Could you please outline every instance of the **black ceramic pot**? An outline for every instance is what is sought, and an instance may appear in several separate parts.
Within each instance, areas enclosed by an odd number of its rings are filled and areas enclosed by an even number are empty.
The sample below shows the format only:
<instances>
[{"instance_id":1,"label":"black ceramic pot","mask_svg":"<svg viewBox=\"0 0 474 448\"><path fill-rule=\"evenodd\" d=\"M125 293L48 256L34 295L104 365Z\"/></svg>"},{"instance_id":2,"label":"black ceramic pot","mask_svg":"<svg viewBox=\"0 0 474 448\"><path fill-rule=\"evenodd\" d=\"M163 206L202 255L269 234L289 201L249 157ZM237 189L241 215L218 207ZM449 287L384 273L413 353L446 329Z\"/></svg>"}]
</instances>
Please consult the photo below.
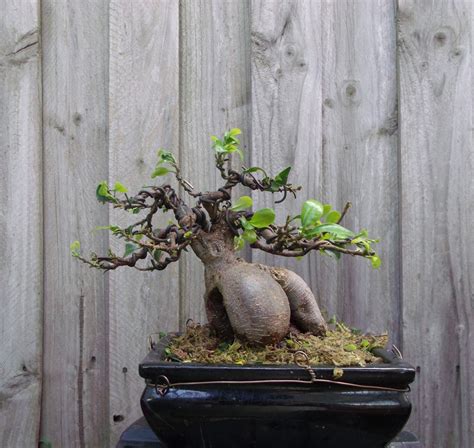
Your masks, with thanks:
<instances>
[{"instance_id":1,"label":"black ceramic pot","mask_svg":"<svg viewBox=\"0 0 474 448\"><path fill-rule=\"evenodd\" d=\"M210 365L163 362L167 341L163 339L139 366L140 376L146 379L147 385L141 399L142 410L151 428L171 448L203 448L260 447L264 448L335 447L383 447L398 434L408 419L411 409L406 392L415 375L413 367L386 351L378 350L376 354L384 359L384 363L361 367L343 368L343 376L335 381L333 367L313 367L317 382L311 382L311 375L305 367L260 365L256 366ZM164 375L170 383L208 383L204 384L183 384L162 390L154 385L166 383Z\"/></svg>"}]
</instances>

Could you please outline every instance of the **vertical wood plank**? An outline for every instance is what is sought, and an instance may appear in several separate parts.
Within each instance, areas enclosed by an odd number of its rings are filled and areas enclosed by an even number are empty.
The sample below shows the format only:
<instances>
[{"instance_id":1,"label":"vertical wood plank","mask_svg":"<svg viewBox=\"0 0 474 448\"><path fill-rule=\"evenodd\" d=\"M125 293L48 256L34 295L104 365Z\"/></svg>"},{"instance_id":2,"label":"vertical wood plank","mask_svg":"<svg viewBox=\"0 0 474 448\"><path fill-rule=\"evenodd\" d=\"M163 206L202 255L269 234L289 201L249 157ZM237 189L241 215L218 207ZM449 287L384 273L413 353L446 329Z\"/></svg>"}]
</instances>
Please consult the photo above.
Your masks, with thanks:
<instances>
[{"instance_id":1,"label":"vertical wood plank","mask_svg":"<svg viewBox=\"0 0 474 448\"><path fill-rule=\"evenodd\" d=\"M73 240L80 239L84 249L106 250L106 236L90 231L108 220L107 208L99 205L95 200L95 186L99 181L107 178L108 168L107 138L108 6L106 2L88 1L69 1L59 2L47 0L42 2L43 82L44 182L44 255L45 265L44 334L44 373L41 427L42 437L54 446L108 446L107 422L107 324L105 275L76 261L70 256L69 245Z\"/></svg>"},{"instance_id":2,"label":"vertical wood plank","mask_svg":"<svg viewBox=\"0 0 474 448\"><path fill-rule=\"evenodd\" d=\"M321 2L302 1L252 0L251 27L252 51L251 55L252 91L252 166L261 166L273 176L288 166L292 166L289 181L304 188L295 200L289 196L283 204L274 204L282 197L268 193L253 193L254 208L273 207L277 213L276 222L282 223L288 214L297 215L304 198L321 198L321 124ZM314 255L310 255L299 261L252 251L252 260L271 265L284 266L295 271L305 279L316 294L315 267Z\"/></svg>"},{"instance_id":3,"label":"vertical wood plank","mask_svg":"<svg viewBox=\"0 0 474 448\"><path fill-rule=\"evenodd\" d=\"M0 28L0 160L0 226L3 236L0 242L1 263L0 267L1 303L0 321L1 347L0 354L0 446L7 447L37 446L40 420L42 334L42 207L41 70L39 51L39 6L36 0L22 2L2 1L2 24Z\"/></svg>"},{"instance_id":4,"label":"vertical wood plank","mask_svg":"<svg viewBox=\"0 0 474 448\"><path fill-rule=\"evenodd\" d=\"M399 325L400 307L399 278L398 151L398 115L396 73L396 36L395 5L391 0L325 2L322 13L323 34L322 87L323 128L322 133L322 188L324 200L341 209L348 200L353 204L342 224L354 230L368 229L371 236L381 240L377 248L382 261L381 269L374 271L367 260L348 257L342 257L336 269L333 260L325 259L320 268L318 277L322 297L329 300L336 315L357 328L373 332L388 331L392 342L399 344Z\"/></svg>"},{"instance_id":5,"label":"vertical wood plank","mask_svg":"<svg viewBox=\"0 0 474 448\"><path fill-rule=\"evenodd\" d=\"M213 0L181 0L180 5L180 20L181 26L180 49L180 144L182 169L185 176L197 190L212 190L220 187L224 183L214 165L214 156L209 135L219 135L226 129L237 127L243 130L242 146L245 151L248 147L250 128L249 116L250 104L249 33L249 7L247 1ZM198 322L206 321L203 303L204 286L203 279L203 269L199 260L191 253L185 255L181 261L181 327L189 317Z\"/></svg>"},{"instance_id":6,"label":"vertical wood plank","mask_svg":"<svg viewBox=\"0 0 474 448\"><path fill-rule=\"evenodd\" d=\"M269 264L284 265L298 272L310 285L329 314L335 313L350 324L372 331L389 330L394 339L398 340L398 255L397 174L395 32L393 3L388 1L374 2L277 2L265 0L252 2L252 101L253 107L252 164L271 168L272 174L289 165L293 166L293 181L304 187L297 200L286 202L279 214L280 220L287 214L297 215L305 198L315 198L342 208L347 200L353 202L353 209L345 220L347 227L369 228L372 234L383 239L381 253L385 263L380 272L373 272L367 262L359 259L343 259L338 264L317 254L308 255L302 262L283 260L266 255L254 254L254 260L261 260ZM261 206L273 206L273 198L259 195L255 202Z\"/></svg>"},{"instance_id":7,"label":"vertical wood plank","mask_svg":"<svg viewBox=\"0 0 474 448\"><path fill-rule=\"evenodd\" d=\"M420 372L412 393L414 408L411 426L427 446L459 447L466 448L474 445L474 389L472 379L474 364L473 304L474 240L471 228L474 220L474 154L472 148L472 117L473 101L472 78L472 2L446 1L434 3L429 1L413 2L400 0L398 37L400 89L400 128L403 285L403 347L406 358L417 365Z\"/></svg>"},{"instance_id":8,"label":"vertical wood plank","mask_svg":"<svg viewBox=\"0 0 474 448\"><path fill-rule=\"evenodd\" d=\"M112 184L117 180L125 184L134 193L146 185L164 182L163 178L152 180L150 176L156 163L157 148L162 147L178 153L179 59L178 52L179 30L178 2L163 0L144 1L112 0L110 4L110 80L109 84L110 166L109 179ZM114 446L122 431L141 415L139 400L144 387L143 379L138 376L137 366L147 353L147 335L161 331L174 331L178 330L179 308L179 269L177 263L169 265L166 271L145 273L126 268L111 272L109 289L110 363L110 423L112 427L111 445ZM110 223L125 226L137 220L137 215L128 216L122 211L111 211ZM123 253L123 242L114 240L111 247L118 253ZM164 215L158 224L165 226L172 215Z\"/></svg>"}]
</instances>

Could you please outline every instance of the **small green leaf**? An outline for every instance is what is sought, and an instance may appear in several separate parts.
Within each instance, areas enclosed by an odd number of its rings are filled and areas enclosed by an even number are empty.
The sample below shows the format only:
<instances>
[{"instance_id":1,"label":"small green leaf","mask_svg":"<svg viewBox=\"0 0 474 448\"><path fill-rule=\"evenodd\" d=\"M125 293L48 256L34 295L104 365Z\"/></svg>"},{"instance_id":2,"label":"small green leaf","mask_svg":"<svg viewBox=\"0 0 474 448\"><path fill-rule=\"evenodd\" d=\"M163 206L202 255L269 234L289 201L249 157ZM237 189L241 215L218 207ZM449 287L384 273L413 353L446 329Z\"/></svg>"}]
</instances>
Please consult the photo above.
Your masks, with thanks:
<instances>
[{"instance_id":1,"label":"small green leaf","mask_svg":"<svg viewBox=\"0 0 474 448\"><path fill-rule=\"evenodd\" d=\"M348 344L344 346L344 350L350 352L355 351L357 348L358 347L354 344Z\"/></svg>"},{"instance_id":2,"label":"small green leaf","mask_svg":"<svg viewBox=\"0 0 474 448\"><path fill-rule=\"evenodd\" d=\"M159 149L158 154L158 164L165 163L176 164L176 162L175 158L172 153L163 149Z\"/></svg>"},{"instance_id":3,"label":"small green leaf","mask_svg":"<svg viewBox=\"0 0 474 448\"><path fill-rule=\"evenodd\" d=\"M151 178L156 178L154 177L162 176L167 174L172 171L171 170L165 167L157 166L151 176Z\"/></svg>"},{"instance_id":4,"label":"small green leaf","mask_svg":"<svg viewBox=\"0 0 474 448\"><path fill-rule=\"evenodd\" d=\"M253 230L245 230L242 235L242 238L250 244L254 244L257 239L257 235L255 231Z\"/></svg>"},{"instance_id":5,"label":"small green leaf","mask_svg":"<svg viewBox=\"0 0 474 448\"><path fill-rule=\"evenodd\" d=\"M245 243L245 242L241 235L234 237L234 250L239 251L244 247Z\"/></svg>"},{"instance_id":6,"label":"small green leaf","mask_svg":"<svg viewBox=\"0 0 474 448\"><path fill-rule=\"evenodd\" d=\"M73 255L78 255L81 247L80 242L76 240L70 245L70 250Z\"/></svg>"},{"instance_id":7,"label":"small green leaf","mask_svg":"<svg viewBox=\"0 0 474 448\"><path fill-rule=\"evenodd\" d=\"M279 187L287 184L288 177L292 167L290 166L289 166L276 175L274 181L275 179L275 182Z\"/></svg>"},{"instance_id":8,"label":"small green leaf","mask_svg":"<svg viewBox=\"0 0 474 448\"><path fill-rule=\"evenodd\" d=\"M311 238L320 234L327 233L331 234L337 238L342 239L352 238L355 234L351 231L338 224L330 223L326 223L317 226L310 230L306 235Z\"/></svg>"},{"instance_id":9,"label":"small green leaf","mask_svg":"<svg viewBox=\"0 0 474 448\"><path fill-rule=\"evenodd\" d=\"M184 233L183 237L186 239L190 238L191 236L192 238L193 233L192 231L188 231Z\"/></svg>"},{"instance_id":10,"label":"small green leaf","mask_svg":"<svg viewBox=\"0 0 474 448\"><path fill-rule=\"evenodd\" d=\"M327 215L325 219L326 223L337 223L339 220L342 214L335 210L332 211L327 214Z\"/></svg>"},{"instance_id":11,"label":"small green leaf","mask_svg":"<svg viewBox=\"0 0 474 448\"><path fill-rule=\"evenodd\" d=\"M139 249L137 248L139 247L132 243L126 243L125 246L125 251L123 257L126 257L130 255L136 250Z\"/></svg>"},{"instance_id":12,"label":"small green leaf","mask_svg":"<svg viewBox=\"0 0 474 448\"><path fill-rule=\"evenodd\" d=\"M233 137L241 134L242 133L240 129L238 128L232 128L229 132L229 136Z\"/></svg>"},{"instance_id":13,"label":"small green leaf","mask_svg":"<svg viewBox=\"0 0 474 448\"><path fill-rule=\"evenodd\" d=\"M301 213L301 220L303 227L307 227L315 224L318 219L323 215L324 211L324 207L319 201L312 199L306 201L303 205Z\"/></svg>"},{"instance_id":14,"label":"small green leaf","mask_svg":"<svg viewBox=\"0 0 474 448\"><path fill-rule=\"evenodd\" d=\"M230 209L230 210L238 212L238 211L242 211L251 207L252 207L253 203L252 198L248 196L241 196L234 204Z\"/></svg>"},{"instance_id":15,"label":"small green leaf","mask_svg":"<svg viewBox=\"0 0 474 448\"><path fill-rule=\"evenodd\" d=\"M116 192L125 193L128 191L126 187L121 183L119 182L115 182L114 189Z\"/></svg>"},{"instance_id":16,"label":"small green leaf","mask_svg":"<svg viewBox=\"0 0 474 448\"><path fill-rule=\"evenodd\" d=\"M374 269L378 269L381 265L381 260L378 256L374 255L374 256L369 257L371 261L372 266Z\"/></svg>"},{"instance_id":17,"label":"small green leaf","mask_svg":"<svg viewBox=\"0 0 474 448\"><path fill-rule=\"evenodd\" d=\"M332 207L330 204L324 204L323 207L323 215L326 215L331 211Z\"/></svg>"},{"instance_id":18,"label":"small green leaf","mask_svg":"<svg viewBox=\"0 0 474 448\"><path fill-rule=\"evenodd\" d=\"M241 227L245 230L253 230L254 228L254 227L243 215L240 219Z\"/></svg>"},{"instance_id":19,"label":"small green leaf","mask_svg":"<svg viewBox=\"0 0 474 448\"><path fill-rule=\"evenodd\" d=\"M360 345L362 348L366 348L370 346L370 342L367 340L365 339L361 341Z\"/></svg>"},{"instance_id":20,"label":"small green leaf","mask_svg":"<svg viewBox=\"0 0 474 448\"><path fill-rule=\"evenodd\" d=\"M96 196L98 201L103 203L108 202L116 202L116 199L112 196L107 183L106 181L101 181L103 182L100 182L96 190Z\"/></svg>"},{"instance_id":21,"label":"small green leaf","mask_svg":"<svg viewBox=\"0 0 474 448\"><path fill-rule=\"evenodd\" d=\"M249 222L253 226L257 228L263 228L267 227L273 223L275 219L275 213L273 209L269 208L264 208L255 212Z\"/></svg>"}]
</instances>

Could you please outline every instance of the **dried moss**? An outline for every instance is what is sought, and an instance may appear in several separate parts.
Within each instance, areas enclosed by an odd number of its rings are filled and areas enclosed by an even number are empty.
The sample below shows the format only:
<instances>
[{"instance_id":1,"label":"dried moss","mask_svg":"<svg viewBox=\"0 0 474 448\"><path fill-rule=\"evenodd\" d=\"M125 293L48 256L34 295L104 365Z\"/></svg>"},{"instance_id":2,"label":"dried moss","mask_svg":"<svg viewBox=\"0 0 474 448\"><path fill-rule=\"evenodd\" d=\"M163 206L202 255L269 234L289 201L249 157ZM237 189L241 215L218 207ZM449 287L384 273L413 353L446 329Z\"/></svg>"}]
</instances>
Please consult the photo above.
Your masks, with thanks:
<instances>
[{"instance_id":1,"label":"dried moss","mask_svg":"<svg viewBox=\"0 0 474 448\"><path fill-rule=\"evenodd\" d=\"M166 351L169 361L202 363L209 364L236 364L240 365L255 364L290 364L295 362L294 358L297 351L302 351L306 353L311 365L356 366L365 366L366 364L380 362L381 360L372 354L371 350L376 347L385 347L388 339L386 334L377 336L371 335L364 335L359 332L350 329L342 323L337 323L323 338L308 334L289 334L280 344L262 347L250 346L236 340L231 344L223 342L213 335L208 326L194 325L188 326L186 333L172 339Z\"/></svg>"}]
</instances>

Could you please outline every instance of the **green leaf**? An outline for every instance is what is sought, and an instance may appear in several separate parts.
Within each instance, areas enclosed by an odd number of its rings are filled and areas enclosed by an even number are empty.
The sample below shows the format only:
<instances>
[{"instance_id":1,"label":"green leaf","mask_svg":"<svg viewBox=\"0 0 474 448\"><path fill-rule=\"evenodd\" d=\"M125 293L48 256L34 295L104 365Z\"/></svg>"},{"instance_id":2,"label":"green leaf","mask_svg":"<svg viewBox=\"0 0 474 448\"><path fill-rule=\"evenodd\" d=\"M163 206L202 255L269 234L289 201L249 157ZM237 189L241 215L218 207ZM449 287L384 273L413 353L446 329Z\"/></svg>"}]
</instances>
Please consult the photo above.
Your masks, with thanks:
<instances>
[{"instance_id":1,"label":"green leaf","mask_svg":"<svg viewBox=\"0 0 474 448\"><path fill-rule=\"evenodd\" d=\"M126 257L130 255L136 250L139 249L137 248L139 247L132 243L126 243L125 246L125 251L123 257Z\"/></svg>"},{"instance_id":2,"label":"green leaf","mask_svg":"<svg viewBox=\"0 0 474 448\"><path fill-rule=\"evenodd\" d=\"M185 232L183 236L186 240L187 239L191 237L192 237L193 233L191 230L186 232Z\"/></svg>"},{"instance_id":3,"label":"green leaf","mask_svg":"<svg viewBox=\"0 0 474 448\"><path fill-rule=\"evenodd\" d=\"M276 175L274 180L276 184L280 187L281 186L286 185L288 178L290 172L292 167L290 166L289 166Z\"/></svg>"},{"instance_id":4,"label":"green leaf","mask_svg":"<svg viewBox=\"0 0 474 448\"><path fill-rule=\"evenodd\" d=\"M254 226L244 217L242 216L240 219L241 227L245 230L253 230Z\"/></svg>"},{"instance_id":5,"label":"green leaf","mask_svg":"<svg viewBox=\"0 0 474 448\"><path fill-rule=\"evenodd\" d=\"M315 224L317 220L323 216L324 211L324 207L319 201L312 199L306 201L303 205L301 213L301 220L303 227L307 227Z\"/></svg>"},{"instance_id":6,"label":"green leaf","mask_svg":"<svg viewBox=\"0 0 474 448\"><path fill-rule=\"evenodd\" d=\"M115 202L116 200L111 194L108 185L106 181L101 181L103 182L100 182L96 190L96 196L98 201L103 203L108 202Z\"/></svg>"},{"instance_id":7,"label":"green leaf","mask_svg":"<svg viewBox=\"0 0 474 448\"><path fill-rule=\"evenodd\" d=\"M234 204L230 209L230 210L238 212L238 211L242 211L251 207L252 207L253 203L252 198L248 196L241 196Z\"/></svg>"},{"instance_id":8,"label":"green leaf","mask_svg":"<svg viewBox=\"0 0 474 448\"><path fill-rule=\"evenodd\" d=\"M357 348L358 347L354 344L347 344L347 345L343 347L345 351L351 352L356 350Z\"/></svg>"},{"instance_id":9,"label":"green leaf","mask_svg":"<svg viewBox=\"0 0 474 448\"><path fill-rule=\"evenodd\" d=\"M371 261L372 266L374 269L378 269L381 265L381 259L377 256L376 255L374 256L369 257Z\"/></svg>"},{"instance_id":10,"label":"green leaf","mask_svg":"<svg viewBox=\"0 0 474 448\"><path fill-rule=\"evenodd\" d=\"M159 149L158 154L158 164L165 163L176 164L176 162L175 158L172 153L163 149Z\"/></svg>"},{"instance_id":11,"label":"green leaf","mask_svg":"<svg viewBox=\"0 0 474 448\"><path fill-rule=\"evenodd\" d=\"M317 226L313 228L307 233L307 237L311 238L324 233L328 233L335 237L339 239L345 239L354 237L354 233L351 231L338 224L330 223L326 223Z\"/></svg>"},{"instance_id":12,"label":"green leaf","mask_svg":"<svg viewBox=\"0 0 474 448\"><path fill-rule=\"evenodd\" d=\"M157 166L151 176L153 178L160 176L162 176L167 174L172 171L171 170L165 167Z\"/></svg>"},{"instance_id":13,"label":"green leaf","mask_svg":"<svg viewBox=\"0 0 474 448\"><path fill-rule=\"evenodd\" d=\"M264 208L255 212L249 222L253 227L259 228L263 228L267 227L273 223L275 219L275 213L273 209L269 208Z\"/></svg>"},{"instance_id":14,"label":"green leaf","mask_svg":"<svg viewBox=\"0 0 474 448\"><path fill-rule=\"evenodd\" d=\"M324 204L323 207L323 215L326 215L331 211L332 207L330 204Z\"/></svg>"},{"instance_id":15,"label":"green leaf","mask_svg":"<svg viewBox=\"0 0 474 448\"><path fill-rule=\"evenodd\" d=\"M245 242L241 235L234 237L234 250L239 251L244 247L245 243Z\"/></svg>"},{"instance_id":16,"label":"green leaf","mask_svg":"<svg viewBox=\"0 0 474 448\"><path fill-rule=\"evenodd\" d=\"M116 182L114 186L114 190L121 193L126 193L128 191L126 187L122 184L120 182Z\"/></svg>"},{"instance_id":17,"label":"green leaf","mask_svg":"<svg viewBox=\"0 0 474 448\"><path fill-rule=\"evenodd\" d=\"M327 214L327 215L325 219L326 223L337 223L339 220L342 214L335 210L332 211Z\"/></svg>"},{"instance_id":18,"label":"green leaf","mask_svg":"<svg viewBox=\"0 0 474 448\"><path fill-rule=\"evenodd\" d=\"M81 247L80 242L76 240L70 245L70 250L73 255L78 255Z\"/></svg>"},{"instance_id":19,"label":"green leaf","mask_svg":"<svg viewBox=\"0 0 474 448\"><path fill-rule=\"evenodd\" d=\"M245 230L242 235L242 238L250 244L251 244L255 243L257 239L257 235L255 231L256 230Z\"/></svg>"},{"instance_id":20,"label":"green leaf","mask_svg":"<svg viewBox=\"0 0 474 448\"><path fill-rule=\"evenodd\" d=\"M362 348L366 348L370 346L370 342L366 339L365 339L361 341L360 345Z\"/></svg>"},{"instance_id":21,"label":"green leaf","mask_svg":"<svg viewBox=\"0 0 474 448\"><path fill-rule=\"evenodd\" d=\"M229 136L233 137L241 134L242 133L240 129L238 128L232 128L229 132Z\"/></svg>"}]
</instances>

